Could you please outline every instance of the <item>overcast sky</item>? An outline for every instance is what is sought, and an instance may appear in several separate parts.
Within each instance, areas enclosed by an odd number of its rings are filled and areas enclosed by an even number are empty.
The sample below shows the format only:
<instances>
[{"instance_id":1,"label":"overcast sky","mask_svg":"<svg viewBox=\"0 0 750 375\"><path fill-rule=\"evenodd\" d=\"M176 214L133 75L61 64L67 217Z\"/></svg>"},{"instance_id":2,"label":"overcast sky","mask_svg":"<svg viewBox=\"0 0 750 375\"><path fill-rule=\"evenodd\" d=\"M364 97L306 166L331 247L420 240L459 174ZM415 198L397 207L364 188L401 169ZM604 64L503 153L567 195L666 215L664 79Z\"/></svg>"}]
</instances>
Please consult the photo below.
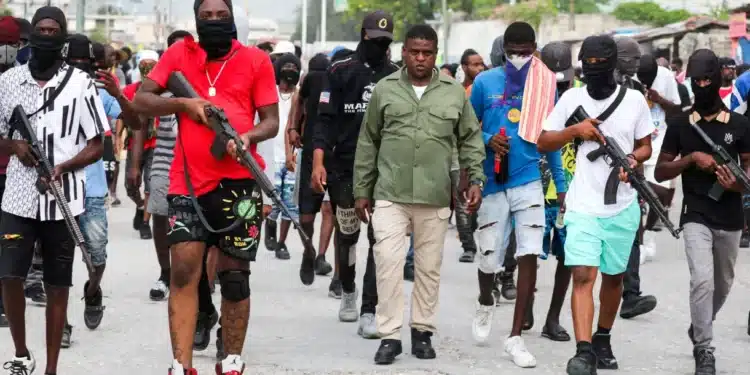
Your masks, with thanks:
<instances>
[{"instance_id":1,"label":"overcast sky","mask_svg":"<svg viewBox=\"0 0 750 375\"><path fill-rule=\"evenodd\" d=\"M302 0L232 0L235 4L243 7L248 13L249 17L256 18L267 18L279 21L293 21L295 18L295 11L298 5L302 4ZM173 0L172 7L176 17L190 17L193 15L192 4L194 2L187 0ZM139 12L151 13L154 3L158 1L165 7L169 0L143 0L143 5L139 7ZM120 0L124 5L130 2L126 0ZM189 2L190 6L184 4ZM318 0L309 0L312 1L320 1ZM90 2L95 0L87 0Z\"/></svg>"}]
</instances>

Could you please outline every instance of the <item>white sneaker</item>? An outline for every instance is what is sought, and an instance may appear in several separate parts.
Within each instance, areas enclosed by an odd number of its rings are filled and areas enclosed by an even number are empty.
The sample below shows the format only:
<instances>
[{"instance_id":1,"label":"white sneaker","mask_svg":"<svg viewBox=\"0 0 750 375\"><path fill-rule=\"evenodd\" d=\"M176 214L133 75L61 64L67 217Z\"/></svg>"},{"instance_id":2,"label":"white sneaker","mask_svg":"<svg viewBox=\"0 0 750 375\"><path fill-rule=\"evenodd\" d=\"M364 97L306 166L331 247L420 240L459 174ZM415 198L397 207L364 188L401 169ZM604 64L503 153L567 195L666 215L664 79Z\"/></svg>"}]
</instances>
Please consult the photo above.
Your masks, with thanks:
<instances>
[{"instance_id":1,"label":"white sneaker","mask_svg":"<svg viewBox=\"0 0 750 375\"><path fill-rule=\"evenodd\" d=\"M343 292L342 295L339 312L339 320L343 322L356 322L359 316L359 312L357 308L358 291L357 289L352 293L347 293Z\"/></svg>"},{"instance_id":2,"label":"white sneaker","mask_svg":"<svg viewBox=\"0 0 750 375\"><path fill-rule=\"evenodd\" d=\"M6 362L3 366L3 369L9 370L11 375L19 374L22 375L32 374L34 371L36 366L36 362L33 355L30 350L27 357L15 357L10 361Z\"/></svg>"},{"instance_id":3,"label":"white sneaker","mask_svg":"<svg viewBox=\"0 0 750 375\"><path fill-rule=\"evenodd\" d=\"M648 252L648 251L644 245L640 245L640 257L639 261L640 265L644 265L646 263L647 257L646 253Z\"/></svg>"},{"instance_id":4,"label":"white sneaker","mask_svg":"<svg viewBox=\"0 0 750 375\"><path fill-rule=\"evenodd\" d=\"M524 368L531 368L536 366L536 359L527 349L521 336L512 336L507 339L505 343L505 352L510 355L517 366Z\"/></svg>"},{"instance_id":5,"label":"white sneaker","mask_svg":"<svg viewBox=\"0 0 750 375\"><path fill-rule=\"evenodd\" d=\"M476 305L476 310L472 325L472 333L474 338L478 343L482 344L486 342L492 330L493 319L495 310L495 303L488 306L481 305L477 300Z\"/></svg>"},{"instance_id":6,"label":"white sneaker","mask_svg":"<svg viewBox=\"0 0 750 375\"><path fill-rule=\"evenodd\" d=\"M169 294L169 288L162 279L158 279L150 291L150 299L154 301L161 301L167 298Z\"/></svg>"},{"instance_id":7,"label":"white sneaker","mask_svg":"<svg viewBox=\"0 0 750 375\"><path fill-rule=\"evenodd\" d=\"M358 319L360 319L358 331L358 335L366 339L378 339L378 329L375 315L371 313L365 313Z\"/></svg>"},{"instance_id":8,"label":"white sneaker","mask_svg":"<svg viewBox=\"0 0 750 375\"><path fill-rule=\"evenodd\" d=\"M220 370L222 374L238 373L242 374L245 368L245 364L241 359L239 355L228 355L225 359L221 361L220 366Z\"/></svg>"},{"instance_id":9,"label":"white sneaker","mask_svg":"<svg viewBox=\"0 0 750 375\"><path fill-rule=\"evenodd\" d=\"M170 375L184 375L185 371L183 366L175 359L173 362L169 372Z\"/></svg>"},{"instance_id":10,"label":"white sneaker","mask_svg":"<svg viewBox=\"0 0 750 375\"><path fill-rule=\"evenodd\" d=\"M645 252L646 261L654 260L656 253L656 242L654 237L655 233L645 233L644 236L644 245L642 253L643 255Z\"/></svg>"}]
</instances>

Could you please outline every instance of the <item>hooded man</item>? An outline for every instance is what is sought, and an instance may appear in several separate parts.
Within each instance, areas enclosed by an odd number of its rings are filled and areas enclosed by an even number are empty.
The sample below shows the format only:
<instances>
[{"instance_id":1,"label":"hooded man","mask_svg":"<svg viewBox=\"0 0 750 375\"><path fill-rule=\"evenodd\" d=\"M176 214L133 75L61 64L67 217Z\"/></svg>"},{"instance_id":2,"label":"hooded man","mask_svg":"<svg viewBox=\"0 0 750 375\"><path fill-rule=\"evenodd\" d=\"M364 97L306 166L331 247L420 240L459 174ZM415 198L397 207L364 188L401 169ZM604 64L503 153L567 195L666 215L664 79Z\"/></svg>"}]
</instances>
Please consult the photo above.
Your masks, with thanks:
<instances>
[{"instance_id":1,"label":"hooded man","mask_svg":"<svg viewBox=\"0 0 750 375\"><path fill-rule=\"evenodd\" d=\"M353 193L354 159L361 125L373 91L378 81L399 69L386 57L393 38L393 17L385 11L375 11L365 16L360 29L361 38L355 53L332 63L319 98L317 121L312 129L313 165L310 187L319 194L300 199L300 210L303 229L312 234L314 214L320 211L324 192L328 191L338 226L334 243L338 257L338 267L343 293L337 318L343 322L355 322L361 317L358 333L365 338L377 338L377 325L375 319L375 310L377 303L377 290L373 252L374 239L370 225L368 231L369 247L362 291L362 307L357 311L358 289L355 284L356 247L360 234L361 223L355 214L355 201Z\"/></svg>"},{"instance_id":2,"label":"hooded man","mask_svg":"<svg viewBox=\"0 0 750 375\"><path fill-rule=\"evenodd\" d=\"M198 374L192 365L193 342L198 306L197 288L207 246L219 245L218 272L222 296L222 311L229 314L222 321L221 347L216 349L223 355L216 367L217 374L241 374L246 365L240 357L245 342L250 310L250 261L254 260L260 238L262 200L257 184L248 170L236 162L236 148L232 141L227 146L228 154L219 160L210 153L214 134L206 125L205 106L218 106L224 110L230 122L240 135L245 146L262 168L267 164L256 152L256 144L276 136L278 129L278 97L272 64L268 56L258 49L246 47L236 40L237 33L230 0L196 0L194 6L198 42L189 36L171 46L144 80L133 102L145 116L156 117L177 113L180 127L171 168L168 194L174 196L169 202L169 216L182 218L170 221L169 241L172 263L170 279L169 316L174 358L170 374ZM163 97L170 75L176 72L182 73L201 98L181 98ZM227 218L224 209L239 204L250 210L245 217ZM198 218L198 209L203 211L204 218ZM314 278L311 259L309 270ZM260 122L254 121L257 112Z\"/></svg>"},{"instance_id":3,"label":"hooded man","mask_svg":"<svg viewBox=\"0 0 750 375\"><path fill-rule=\"evenodd\" d=\"M29 145L19 131L11 131L10 123L14 110L19 106L28 114L35 114L27 119L39 134L46 134L45 144L54 144L54 148L45 151L54 166L54 178L64 185L70 211L76 218L84 213L85 179L84 168L102 157L102 130L106 126L102 121L106 116L90 74L64 64L62 52L67 38L66 17L60 8L46 6L38 9L32 19L33 30L30 36L32 56L28 64L16 67L4 73L0 81L0 92L14 92L0 99L0 148L11 151L12 155L8 166L6 188L3 194L2 215L0 222L0 245L5 250L0 253L0 269L6 313L15 345L15 356L4 367L14 374L32 373L37 364L26 344L23 333L25 329L23 283L31 264L35 243L39 242L43 263L43 278L47 294L47 362L44 373L56 374L72 277L75 246L59 208L50 192L37 190L38 173L33 166L36 162ZM70 137L71 131L66 124L77 124L72 133L79 137ZM47 97L55 97L51 103L45 103Z\"/></svg>"},{"instance_id":4,"label":"hooded man","mask_svg":"<svg viewBox=\"0 0 750 375\"><path fill-rule=\"evenodd\" d=\"M556 150L578 138L584 140L578 147L575 176L566 197L565 223L567 232L565 244L565 265L570 267L573 275L573 299L572 310L577 349L575 356L568 361L567 370L568 375L594 375L598 369L615 369L619 366L611 350L610 335L620 304L622 282L641 217L635 190L626 183L619 183L615 204L605 204L605 186L612 169L604 158L589 160L586 156L599 148L603 134L608 136L628 154L628 160L632 168L651 157L650 136L654 129L649 110L641 94L617 84L614 74L617 64L617 45L610 36L592 36L584 40L579 55L587 82L586 87L569 89L560 99L546 120L544 130L538 141L538 148L542 151ZM594 311L593 288L600 270L602 275L600 298L600 311L596 333L592 334ZM592 117L577 124L565 127L571 116L580 106ZM595 120L610 107L612 113L603 121ZM627 177L620 175L621 181Z\"/></svg>"},{"instance_id":5,"label":"hooded man","mask_svg":"<svg viewBox=\"0 0 750 375\"><path fill-rule=\"evenodd\" d=\"M493 42L490 54L490 58L491 62L493 68L498 67L503 67L506 61L506 57L503 44L504 39L503 35L499 35Z\"/></svg>"},{"instance_id":6,"label":"hooded man","mask_svg":"<svg viewBox=\"0 0 750 375\"><path fill-rule=\"evenodd\" d=\"M696 375L712 375L716 373L713 341L713 323L728 295L733 282L741 234L744 224L742 201L743 188L725 165L718 165L712 155L713 150L702 138L707 137L724 148L734 160L739 159L743 172L750 166L750 122L746 117L736 113L730 113L725 107L719 94L722 78L720 61L711 50L701 49L694 52L689 59L687 72L695 97L691 113L682 114L681 122L668 128L657 163L655 176L658 181L670 180L682 175L683 205L680 222L684 229L685 248L690 274L690 302L691 324L687 333L692 341ZM709 196L708 192L718 183L724 190L719 198Z\"/></svg>"}]
</instances>

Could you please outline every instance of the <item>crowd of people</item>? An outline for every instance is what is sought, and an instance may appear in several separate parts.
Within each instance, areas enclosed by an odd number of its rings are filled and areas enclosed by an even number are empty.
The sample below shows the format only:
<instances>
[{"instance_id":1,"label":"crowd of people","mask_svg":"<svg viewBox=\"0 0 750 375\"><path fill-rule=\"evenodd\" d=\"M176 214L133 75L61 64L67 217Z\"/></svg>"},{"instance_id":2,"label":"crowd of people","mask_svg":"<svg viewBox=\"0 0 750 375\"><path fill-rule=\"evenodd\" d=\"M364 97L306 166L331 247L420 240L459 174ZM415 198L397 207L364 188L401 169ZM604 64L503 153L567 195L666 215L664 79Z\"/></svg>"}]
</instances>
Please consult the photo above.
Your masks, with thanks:
<instances>
[{"instance_id":1,"label":"crowd of people","mask_svg":"<svg viewBox=\"0 0 750 375\"><path fill-rule=\"evenodd\" d=\"M541 333L551 341L577 343L566 373L586 375L620 367L610 344L616 317L631 319L654 310L658 299L642 293L638 267L656 255L655 234L668 227L636 185L648 186L662 207L681 207L679 220L690 276L690 327L696 375L716 374L712 324L730 291L739 247L750 245L743 176L715 155L714 142L745 172L750 161L750 123L746 117L750 72L707 49L694 50L687 63L643 53L635 39L600 35L586 38L576 59L567 43L551 42L539 49L534 28L526 22L514 22L494 41L489 63L473 49L466 49L458 64L437 67L438 35L430 25L411 25L398 63L390 54L395 20L385 11L372 12L362 19L360 42L355 50L341 48L312 57L303 69L300 50L288 41L247 47L235 24L235 9L229 0L196 0L194 6L197 39L187 31L173 32L164 51L117 49L67 31L67 17L58 7L39 7L31 21L0 17L0 131L2 207L0 222L0 325L9 327L15 354L3 367L13 375L31 375L38 365L25 337L25 299L46 305L47 361L43 374L56 375L60 350L70 346L73 328L66 317L77 243L63 217L70 211L84 236L88 277L83 287L85 326L96 330L104 315L101 281L107 264L108 207L121 204L117 196L120 156L125 149L125 191L136 206L132 226L143 240L153 240L161 273L148 295L154 301L167 300L173 359L169 374L194 374L193 351L207 350L216 324L216 374L240 375L247 370L241 356L250 320L250 265L262 243L281 261L295 257L288 240L291 227L298 227L312 238L318 212L322 217L314 273L332 276L327 295L340 300L339 321L357 323L360 337L381 340L373 362L391 365L403 351L404 280L414 281L410 312L411 354L422 360L438 356L433 346L446 232L454 221L462 247L458 262L478 263L476 304L471 330L478 344L490 340L496 306L503 299L516 302L504 350L519 368L535 367L538 361L521 336L532 327L539 259L556 258L553 293ZM217 120L207 108L220 109L242 140L216 144L210 122ZM364 223L369 244L362 284L356 282L357 244ZM279 200L238 160L245 150L264 171ZM572 335L559 320L571 283ZM198 97L180 97L172 79L179 72ZM594 323L594 283L602 273L599 317ZM66 202L58 202L48 187L60 183ZM32 145L22 125L27 122L41 142ZM211 298L218 280L222 300L218 310ZM683 191L681 204L673 202L678 177ZM622 149L622 155L594 156L604 149ZM54 169L46 176L39 164L46 158ZM333 264L325 257L333 237Z\"/></svg>"}]
</instances>

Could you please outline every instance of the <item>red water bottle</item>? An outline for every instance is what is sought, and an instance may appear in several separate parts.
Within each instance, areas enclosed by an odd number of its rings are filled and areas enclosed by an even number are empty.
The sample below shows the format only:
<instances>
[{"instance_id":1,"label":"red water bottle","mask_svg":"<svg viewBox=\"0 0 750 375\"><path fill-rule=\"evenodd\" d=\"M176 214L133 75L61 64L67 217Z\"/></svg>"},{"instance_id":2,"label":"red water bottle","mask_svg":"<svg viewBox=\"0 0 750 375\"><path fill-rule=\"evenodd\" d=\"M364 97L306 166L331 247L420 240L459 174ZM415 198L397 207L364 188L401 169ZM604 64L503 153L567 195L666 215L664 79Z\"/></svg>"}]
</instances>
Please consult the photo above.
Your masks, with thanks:
<instances>
[{"instance_id":1,"label":"red water bottle","mask_svg":"<svg viewBox=\"0 0 750 375\"><path fill-rule=\"evenodd\" d=\"M495 174L499 174L501 170L501 156L498 154L495 155L494 166L494 170ZM499 135L504 136L506 136L506 132L505 127L502 127L499 131Z\"/></svg>"}]
</instances>

